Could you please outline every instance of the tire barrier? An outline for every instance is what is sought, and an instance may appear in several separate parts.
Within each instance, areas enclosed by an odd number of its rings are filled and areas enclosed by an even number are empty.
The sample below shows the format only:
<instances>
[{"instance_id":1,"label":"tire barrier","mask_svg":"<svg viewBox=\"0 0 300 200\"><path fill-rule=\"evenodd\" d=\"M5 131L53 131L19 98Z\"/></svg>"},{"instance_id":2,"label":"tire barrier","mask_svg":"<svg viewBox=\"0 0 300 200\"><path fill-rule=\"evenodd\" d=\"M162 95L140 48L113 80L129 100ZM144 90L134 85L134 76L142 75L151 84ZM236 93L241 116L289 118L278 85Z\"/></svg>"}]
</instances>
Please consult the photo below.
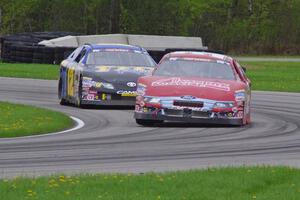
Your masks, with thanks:
<instances>
[{"instance_id":1,"label":"tire barrier","mask_svg":"<svg viewBox=\"0 0 300 200\"><path fill-rule=\"evenodd\" d=\"M0 38L1 50L1 58L3 62L14 63L36 63L55 64L59 63L76 48L64 47L47 47L37 44L41 41L65 36L70 35L80 35L76 33L62 32L35 32L33 33L22 33L8 36L4 36Z\"/></svg>"}]
</instances>

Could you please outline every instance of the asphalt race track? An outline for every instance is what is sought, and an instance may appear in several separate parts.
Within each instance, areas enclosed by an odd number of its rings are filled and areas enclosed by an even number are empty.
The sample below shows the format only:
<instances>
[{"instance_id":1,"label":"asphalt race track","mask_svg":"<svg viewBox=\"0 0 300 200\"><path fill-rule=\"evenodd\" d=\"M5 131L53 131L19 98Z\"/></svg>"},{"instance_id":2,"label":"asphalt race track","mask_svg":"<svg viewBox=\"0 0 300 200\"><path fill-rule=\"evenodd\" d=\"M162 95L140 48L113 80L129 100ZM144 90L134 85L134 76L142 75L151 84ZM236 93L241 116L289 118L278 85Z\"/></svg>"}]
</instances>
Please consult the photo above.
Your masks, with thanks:
<instances>
[{"instance_id":1,"label":"asphalt race track","mask_svg":"<svg viewBox=\"0 0 300 200\"><path fill-rule=\"evenodd\" d=\"M245 127L207 127L174 123L153 127L141 127L136 124L133 118L133 110L127 109L80 109L69 106L58 105L56 81L22 79L0 78L0 100L29 104L61 111L84 121L86 126L78 130L61 134L25 138L7 139L0 139L0 177L10 177L20 175L36 175L58 173L103 172L129 172L140 173L150 171L159 171L200 168L211 166L226 166L266 164L274 164L294 166L300 167L300 94L267 92L252 92L252 124Z\"/></svg>"}]
</instances>

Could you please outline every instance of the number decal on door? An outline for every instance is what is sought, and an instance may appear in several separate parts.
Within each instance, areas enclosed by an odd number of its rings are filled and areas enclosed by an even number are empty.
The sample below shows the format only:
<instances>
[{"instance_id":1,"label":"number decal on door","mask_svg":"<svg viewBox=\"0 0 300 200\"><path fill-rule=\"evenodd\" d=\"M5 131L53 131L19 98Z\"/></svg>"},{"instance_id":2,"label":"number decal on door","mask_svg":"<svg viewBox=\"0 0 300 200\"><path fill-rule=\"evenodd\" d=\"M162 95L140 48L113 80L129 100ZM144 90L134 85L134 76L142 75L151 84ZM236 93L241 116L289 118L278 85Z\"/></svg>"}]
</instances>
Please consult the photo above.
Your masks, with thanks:
<instances>
[{"instance_id":1,"label":"number decal on door","mask_svg":"<svg viewBox=\"0 0 300 200\"><path fill-rule=\"evenodd\" d=\"M75 72L74 68L69 68L68 71L68 96L72 96L73 98L74 94L74 82L75 78L74 75L75 77Z\"/></svg>"}]
</instances>

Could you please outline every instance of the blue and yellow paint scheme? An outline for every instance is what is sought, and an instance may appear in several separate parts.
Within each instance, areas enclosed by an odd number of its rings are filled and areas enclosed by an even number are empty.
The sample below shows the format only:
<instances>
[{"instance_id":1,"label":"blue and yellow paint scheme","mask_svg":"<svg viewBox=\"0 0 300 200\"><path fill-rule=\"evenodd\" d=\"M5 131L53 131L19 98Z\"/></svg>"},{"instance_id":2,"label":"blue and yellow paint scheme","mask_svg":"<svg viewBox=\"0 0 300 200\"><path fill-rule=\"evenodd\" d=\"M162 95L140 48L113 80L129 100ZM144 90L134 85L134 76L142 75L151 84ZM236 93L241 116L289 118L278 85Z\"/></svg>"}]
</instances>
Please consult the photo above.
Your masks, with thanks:
<instances>
[{"instance_id":1,"label":"blue and yellow paint scheme","mask_svg":"<svg viewBox=\"0 0 300 200\"><path fill-rule=\"evenodd\" d=\"M83 104L108 105L135 105L136 85L137 80L140 76L149 75L155 67L156 64L144 48L134 46L117 44L93 45L87 44L79 47L71 53L69 57L61 62L60 68L60 72L58 94L61 104L65 104L70 103L79 106ZM117 49L134 51L148 56L153 62L153 66L110 66L100 63L96 65L91 65L87 64L87 58L89 53L97 51L102 49L119 50Z\"/></svg>"}]
</instances>

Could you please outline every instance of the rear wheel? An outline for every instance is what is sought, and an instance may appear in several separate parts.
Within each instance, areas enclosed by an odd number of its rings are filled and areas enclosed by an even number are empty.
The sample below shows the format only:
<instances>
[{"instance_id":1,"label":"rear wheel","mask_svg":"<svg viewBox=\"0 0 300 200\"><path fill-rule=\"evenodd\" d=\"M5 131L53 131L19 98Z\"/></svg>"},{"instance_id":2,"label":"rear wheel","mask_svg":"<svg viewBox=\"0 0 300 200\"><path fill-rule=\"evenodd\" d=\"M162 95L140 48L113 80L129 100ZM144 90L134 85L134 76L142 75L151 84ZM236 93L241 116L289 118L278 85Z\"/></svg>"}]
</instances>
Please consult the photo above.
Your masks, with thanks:
<instances>
[{"instance_id":1,"label":"rear wheel","mask_svg":"<svg viewBox=\"0 0 300 200\"><path fill-rule=\"evenodd\" d=\"M150 120L140 119L136 119L136 123L143 126L153 126L154 124L161 123L164 121L162 120Z\"/></svg>"}]
</instances>

